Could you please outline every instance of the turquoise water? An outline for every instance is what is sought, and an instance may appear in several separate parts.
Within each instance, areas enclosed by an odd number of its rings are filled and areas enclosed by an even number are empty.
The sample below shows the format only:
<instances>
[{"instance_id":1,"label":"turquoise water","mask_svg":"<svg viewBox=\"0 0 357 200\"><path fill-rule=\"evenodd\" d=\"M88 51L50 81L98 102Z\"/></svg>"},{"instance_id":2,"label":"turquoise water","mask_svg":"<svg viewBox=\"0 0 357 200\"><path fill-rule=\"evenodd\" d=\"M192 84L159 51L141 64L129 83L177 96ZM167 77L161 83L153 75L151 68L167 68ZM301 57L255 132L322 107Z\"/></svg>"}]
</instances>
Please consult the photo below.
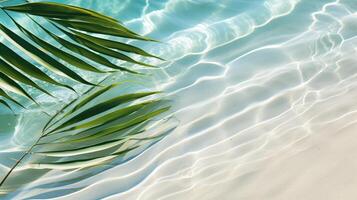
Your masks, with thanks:
<instances>
[{"instance_id":1,"label":"turquoise water","mask_svg":"<svg viewBox=\"0 0 357 200\"><path fill-rule=\"evenodd\" d=\"M151 53L162 56L167 62L157 62L161 68L156 70L148 70L150 87L164 90L173 101L173 111L179 122L178 128L167 137L130 161L116 165L102 171L94 171L92 175L72 181L65 181L76 177L82 172L52 171L14 193L8 199L187 199L355 199L356 193L357 175L355 171L357 146L353 136L356 129L357 112L357 0L144 0L59 0L55 1L93 9L121 20L129 27L140 33L162 41L162 43L137 44ZM5 166L33 141L33 135L41 126L41 114L34 110L14 117L7 111L1 109L0 150L1 171L8 170ZM66 96L58 90L59 95ZM51 100L41 99L46 102Z\"/></svg>"}]
</instances>

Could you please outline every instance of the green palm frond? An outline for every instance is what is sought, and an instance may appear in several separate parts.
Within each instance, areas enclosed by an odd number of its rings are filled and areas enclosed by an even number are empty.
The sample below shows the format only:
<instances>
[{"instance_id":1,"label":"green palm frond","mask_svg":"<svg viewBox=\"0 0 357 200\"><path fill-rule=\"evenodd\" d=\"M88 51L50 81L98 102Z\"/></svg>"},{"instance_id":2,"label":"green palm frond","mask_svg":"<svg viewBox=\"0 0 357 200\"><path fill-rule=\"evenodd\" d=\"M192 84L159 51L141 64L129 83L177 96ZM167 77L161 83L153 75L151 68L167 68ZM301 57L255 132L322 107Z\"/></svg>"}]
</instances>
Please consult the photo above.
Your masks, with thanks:
<instances>
[{"instance_id":1,"label":"green palm frond","mask_svg":"<svg viewBox=\"0 0 357 200\"><path fill-rule=\"evenodd\" d=\"M12 110L14 105L24 108L23 102L33 102L38 105L36 98L27 88L34 88L40 92L56 98L48 89L48 85L65 88L78 94L77 98L67 103L62 104L60 109L51 115L35 142L10 166L10 170L0 179L0 194L9 192L21 186L22 182L30 182L44 174L36 173L32 174L34 170L44 169L49 170L64 170L83 169L108 163L116 159L135 152L139 153L143 147L159 140L176 126L166 126L168 117L165 113L170 109L168 101L162 99L162 92L142 90L133 92L123 92L113 96L112 93L119 90L124 83L111 83L107 81L112 73L117 72L132 74L141 74L134 69L117 64L113 60L143 67L156 67L145 62L133 58L131 56L152 58L163 60L159 57L151 54L137 47L118 40L120 38L147 42L155 40L142 36L128 29L117 20L88 9L56 3L45 2L41 3L29 3L0 7L5 17L0 20L0 104ZM24 16L42 35L37 35L18 20L18 16ZM84 71L97 74L102 80L94 82L88 80L80 74ZM73 86L79 84L89 87L86 92L76 91ZM30 170L31 178L25 180L21 179L24 170ZM22 168L15 176L11 176L18 168ZM40 23L36 18L42 18L45 23ZM10 29L9 23L13 25Z\"/></svg>"}]
</instances>

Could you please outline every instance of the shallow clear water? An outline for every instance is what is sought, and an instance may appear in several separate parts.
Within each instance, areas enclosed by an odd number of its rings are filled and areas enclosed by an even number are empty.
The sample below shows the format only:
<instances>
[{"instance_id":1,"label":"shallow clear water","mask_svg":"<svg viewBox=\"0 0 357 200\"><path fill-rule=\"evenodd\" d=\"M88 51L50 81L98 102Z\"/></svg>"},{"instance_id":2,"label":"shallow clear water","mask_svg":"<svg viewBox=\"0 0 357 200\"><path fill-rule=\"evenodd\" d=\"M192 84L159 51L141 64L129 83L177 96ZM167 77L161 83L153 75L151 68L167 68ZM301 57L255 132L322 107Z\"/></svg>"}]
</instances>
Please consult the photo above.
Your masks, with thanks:
<instances>
[{"instance_id":1,"label":"shallow clear water","mask_svg":"<svg viewBox=\"0 0 357 200\"><path fill-rule=\"evenodd\" d=\"M355 134L357 118L357 0L351 0L140 0L57 0L62 2L94 9L119 19L134 30L164 42L160 44L150 44L141 47L165 58L167 62L160 64L161 70L150 70L155 87L163 90L173 99L174 113L180 124L172 134L133 159L87 178L66 184L56 183L76 175L72 172L51 172L12 195L11 199L208 199L354 199L357 195L355 188L357 183ZM36 118L36 111L21 116L1 115L1 161L6 165L8 159L14 157L21 146L31 142L30 132L35 132L41 125ZM31 130L23 129L32 123Z\"/></svg>"}]
</instances>

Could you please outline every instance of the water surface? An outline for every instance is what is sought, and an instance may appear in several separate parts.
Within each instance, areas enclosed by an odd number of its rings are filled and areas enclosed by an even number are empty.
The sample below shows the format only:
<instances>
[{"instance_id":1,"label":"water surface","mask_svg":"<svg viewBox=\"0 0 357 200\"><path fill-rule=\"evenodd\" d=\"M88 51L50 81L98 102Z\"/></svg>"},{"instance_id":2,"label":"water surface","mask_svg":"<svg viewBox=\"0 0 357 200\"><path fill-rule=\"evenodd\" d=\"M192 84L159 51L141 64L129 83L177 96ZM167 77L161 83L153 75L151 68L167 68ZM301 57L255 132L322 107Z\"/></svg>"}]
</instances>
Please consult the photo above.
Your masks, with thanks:
<instances>
[{"instance_id":1,"label":"water surface","mask_svg":"<svg viewBox=\"0 0 357 200\"><path fill-rule=\"evenodd\" d=\"M354 199L356 194L357 175L355 171L357 146L354 141L354 131L357 127L357 4L355 0L163 0L56 0L60 2L91 8L119 19L139 33L161 40L161 44L138 44L147 50L164 58L168 61L160 64L161 69L148 71L155 88L164 90L173 100L173 111L180 124L173 133L135 158L89 177L68 184L56 183L74 176L75 172L51 172L12 195L12 199L171 199L325 199ZM38 130L34 118L36 111L26 115L14 117L1 115L1 159L16 156L13 152L28 141L29 136L21 132L28 124L32 124L31 129Z\"/></svg>"}]
</instances>

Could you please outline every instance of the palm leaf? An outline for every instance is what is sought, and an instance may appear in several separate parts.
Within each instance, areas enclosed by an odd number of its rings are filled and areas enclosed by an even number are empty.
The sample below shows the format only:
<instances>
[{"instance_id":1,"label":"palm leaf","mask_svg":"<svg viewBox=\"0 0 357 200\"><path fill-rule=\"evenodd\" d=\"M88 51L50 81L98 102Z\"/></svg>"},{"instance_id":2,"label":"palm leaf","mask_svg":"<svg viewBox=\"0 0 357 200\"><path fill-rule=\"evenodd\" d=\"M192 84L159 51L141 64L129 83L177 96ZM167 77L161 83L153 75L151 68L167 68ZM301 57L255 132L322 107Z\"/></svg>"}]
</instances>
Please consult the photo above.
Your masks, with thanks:
<instances>
[{"instance_id":1,"label":"palm leaf","mask_svg":"<svg viewBox=\"0 0 357 200\"><path fill-rule=\"evenodd\" d=\"M30 170L39 169L55 169L64 170L81 169L101 165L125 156L138 154L145 147L163 138L174 126L163 128L167 121L162 119L170 108L157 91L139 91L123 93L113 96L108 95L125 83L107 83L108 77L115 72L139 74L136 70L114 64L118 61L149 67L154 66L129 57L132 55L162 59L139 48L117 40L117 38L138 40L146 42L155 40L142 36L128 29L117 20L88 9L56 3L39 2L0 7L8 16L4 19L0 19L13 24L12 28L5 26L5 22L0 21L0 33L6 40L0 42L0 104L12 110L12 103L24 108L16 99L24 97L37 104L35 96L26 89L30 86L45 94L53 96L44 83L69 89L79 94L76 98L61 106L59 110L52 115L43 128L40 136L34 143L15 163L5 175L0 183L0 193L12 191L11 185L4 186L7 179L11 178L15 179L21 175L11 176L15 169L20 165ZM29 21L41 31L42 36L37 35L16 19L22 15L28 17ZM81 73L85 71L106 77L101 81L95 82L88 80ZM82 93L73 89L76 84L86 85L89 89ZM45 19L43 24L33 17ZM108 66L112 71L100 69ZM101 34L93 37L92 33ZM45 41L44 35L50 39ZM19 56L26 53L27 57Z\"/></svg>"}]
</instances>

